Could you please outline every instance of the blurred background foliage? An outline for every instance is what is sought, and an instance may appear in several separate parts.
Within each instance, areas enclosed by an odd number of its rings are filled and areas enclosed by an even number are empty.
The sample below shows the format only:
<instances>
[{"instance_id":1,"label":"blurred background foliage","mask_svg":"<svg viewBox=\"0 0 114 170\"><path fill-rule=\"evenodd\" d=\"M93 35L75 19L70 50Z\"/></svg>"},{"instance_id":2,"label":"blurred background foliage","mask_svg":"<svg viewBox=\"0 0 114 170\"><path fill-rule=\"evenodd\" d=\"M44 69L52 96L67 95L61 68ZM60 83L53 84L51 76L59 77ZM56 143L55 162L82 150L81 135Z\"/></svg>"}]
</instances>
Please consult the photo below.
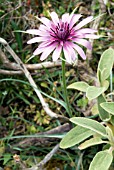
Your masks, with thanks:
<instances>
[{"instance_id":1,"label":"blurred background foliage","mask_svg":"<svg viewBox=\"0 0 114 170\"><path fill-rule=\"evenodd\" d=\"M0 168L4 168L4 170L16 170L20 169L18 163L12 158L16 154L20 155L21 159L29 167L42 160L47 153L52 150L54 144L58 143L58 140L48 146L27 146L26 148L16 147L13 145L24 138L8 140L7 136L14 137L12 136L29 135L46 131L58 126L63 123L57 120L52 120L43 110L39 100L23 75L2 75L1 73L0 78L0 139ZM81 13L85 17L91 15L98 16L100 11L100 0L55 0L6 0L0 0L0 37L5 39L25 64L37 45L27 45L27 41L32 37L15 30L26 30L30 28L39 28L39 23L35 16L39 17L44 16L49 17L48 11L56 11L60 17L63 13L70 12L77 6L76 13ZM75 147L65 150L60 149L46 165L46 170L56 170L57 168L61 170L88 170L88 167L95 153L100 150L104 146L100 145L101 146L95 146L83 151L80 151ZM96 71L98 61L103 51L109 47L114 47L114 0L107 0L107 4L105 6L105 17L100 22L98 30L100 35L103 35L103 37L95 41L93 47L93 57L91 62L91 66L94 71ZM35 71L31 71L31 73L40 90L53 97L59 99L63 99L61 83L61 67L56 68L45 69ZM70 102L72 106L73 116L84 116L82 111L87 109L88 105L88 101L83 94L69 90ZM66 76L67 84L70 84L80 79L80 72L76 67L68 66L67 68ZM58 114L64 115L68 115L62 106L45 96L45 99L52 110ZM36 57L28 63L40 63L39 57ZM14 62L11 55L7 52L7 56L10 61ZM4 69L1 60L0 62L0 69ZM4 48L0 43L0 48ZM5 141L1 139L5 137ZM104 12L102 8L101 13ZM114 81L114 75L113 77L113 83ZM50 57L48 60L51 61Z\"/></svg>"}]
</instances>

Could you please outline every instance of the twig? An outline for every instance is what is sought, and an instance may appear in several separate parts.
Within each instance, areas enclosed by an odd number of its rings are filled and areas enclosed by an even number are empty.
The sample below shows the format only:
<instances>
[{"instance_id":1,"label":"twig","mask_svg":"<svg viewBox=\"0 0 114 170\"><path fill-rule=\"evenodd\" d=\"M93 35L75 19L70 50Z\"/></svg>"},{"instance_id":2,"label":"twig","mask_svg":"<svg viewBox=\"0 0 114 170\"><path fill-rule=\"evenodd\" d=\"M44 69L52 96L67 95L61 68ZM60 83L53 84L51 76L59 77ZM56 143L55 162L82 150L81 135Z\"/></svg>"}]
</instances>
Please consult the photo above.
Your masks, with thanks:
<instances>
[{"instance_id":1,"label":"twig","mask_svg":"<svg viewBox=\"0 0 114 170\"><path fill-rule=\"evenodd\" d=\"M48 105L45 101L42 95L38 89L37 86L28 70L27 69L26 67L21 60L12 49L8 44L3 38L0 38L0 42L3 44L6 49L12 56L16 62L17 62L20 69L21 70L23 71L26 77L36 93L41 103L43 108L48 115L53 118L62 118L67 120L69 119L63 116L59 115L58 115L51 110Z\"/></svg>"},{"instance_id":2,"label":"twig","mask_svg":"<svg viewBox=\"0 0 114 170\"><path fill-rule=\"evenodd\" d=\"M30 168L26 168L25 170L42 170L43 166L47 163L58 150L59 148L59 144L58 144L51 150L52 151L48 153L41 162Z\"/></svg>"},{"instance_id":3,"label":"twig","mask_svg":"<svg viewBox=\"0 0 114 170\"><path fill-rule=\"evenodd\" d=\"M0 69L0 74L7 75L19 75L23 73L22 71L12 71L8 70Z\"/></svg>"},{"instance_id":4,"label":"twig","mask_svg":"<svg viewBox=\"0 0 114 170\"><path fill-rule=\"evenodd\" d=\"M1 74L15 75L16 74L23 74L23 73L22 69L21 71L19 65L17 63L11 62L10 61L6 56L2 50L0 48L0 59L2 62L4 67L15 70L16 71L6 70L6 71L2 69L0 71ZM36 70L46 68L50 68L60 66L62 65L62 62L58 60L59 61L53 62L44 62L36 64L24 64L27 69L30 70ZM71 64L67 63L65 64L68 66Z\"/></svg>"},{"instance_id":5,"label":"twig","mask_svg":"<svg viewBox=\"0 0 114 170\"><path fill-rule=\"evenodd\" d=\"M25 139L24 139L18 143L14 144L13 147L19 147L24 148L31 145L31 146L35 145L33 146L39 146L43 145L41 146L46 146L50 144L56 140L56 141L58 140L57 137L50 138L46 137L47 138L43 137L45 138L41 137L43 138L36 137L38 138L34 137L30 138L32 137ZM70 131L71 127L72 127L71 124L67 123L64 124L59 126L48 131L44 132L37 133L36 135L42 135L46 136L44 135L49 135L60 134L65 133L69 131Z\"/></svg>"}]
</instances>

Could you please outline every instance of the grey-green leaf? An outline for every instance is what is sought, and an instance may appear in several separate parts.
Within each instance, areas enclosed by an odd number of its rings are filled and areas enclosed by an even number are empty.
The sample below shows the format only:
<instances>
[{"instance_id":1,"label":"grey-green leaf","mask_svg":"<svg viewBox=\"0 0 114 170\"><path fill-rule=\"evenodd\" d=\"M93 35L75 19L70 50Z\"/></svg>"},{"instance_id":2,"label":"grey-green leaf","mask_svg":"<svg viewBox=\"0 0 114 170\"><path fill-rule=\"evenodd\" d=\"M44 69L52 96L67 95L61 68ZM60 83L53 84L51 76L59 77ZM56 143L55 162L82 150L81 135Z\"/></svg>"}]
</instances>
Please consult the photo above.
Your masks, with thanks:
<instances>
[{"instance_id":1,"label":"grey-green leaf","mask_svg":"<svg viewBox=\"0 0 114 170\"><path fill-rule=\"evenodd\" d=\"M89 100L95 99L96 98L103 93L106 89L105 87L99 87L92 86L88 87L88 88L86 92L86 95Z\"/></svg>"},{"instance_id":2,"label":"grey-green leaf","mask_svg":"<svg viewBox=\"0 0 114 170\"><path fill-rule=\"evenodd\" d=\"M74 89L84 92L86 92L88 87L90 86L86 83L82 81L79 82L76 82L71 84L66 88L70 89Z\"/></svg>"},{"instance_id":3,"label":"grey-green leaf","mask_svg":"<svg viewBox=\"0 0 114 170\"><path fill-rule=\"evenodd\" d=\"M91 130L103 136L107 137L106 132L106 130L104 126L98 122L94 120L88 119L90 118L78 117L74 117L70 119L70 121L78 125Z\"/></svg>"},{"instance_id":4,"label":"grey-green leaf","mask_svg":"<svg viewBox=\"0 0 114 170\"><path fill-rule=\"evenodd\" d=\"M101 103L100 106L105 110L113 115L114 115L114 102L103 102L105 103Z\"/></svg>"},{"instance_id":5,"label":"grey-green leaf","mask_svg":"<svg viewBox=\"0 0 114 170\"><path fill-rule=\"evenodd\" d=\"M66 148L72 147L73 146L81 142L87 138L93 135L93 131L90 130L86 128L78 126L76 126L76 127L69 131L61 141L60 143L60 147L65 149Z\"/></svg>"},{"instance_id":6,"label":"grey-green leaf","mask_svg":"<svg viewBox=\"0 0 114 170\"><path fill-rule=\"evenodd\" d=\"M95 137L93 138L92 138L88 140L87 140L78 147L80 150L87 148L91 146L100 144L105 143L107 142L103 141L100 137Z\"/></svg>"},{"instance_id":7,"label":"grey-green leaf","mask_svg":"<svg viewBox=\"0 0 114 170\"><path fill-rule=\"evenodd\" d=\"M99 115L101 119L101 120L105 121L109 121L111 117L111 115L99 105L104 102L105 102L105 97L104 99L103 95L100 95L100 97L99 95L97 99L98 103L98 107Z\"/></svg>"},{"instance_id":8,"label":"grey-green leaf","mask_svg":"<svg viewBox=\"0 0 114 170\"><path fill-rule=\"evenodd\" d=\"M101 151L96 154L92 161L90 165L89 170L108 170L112 162L113 158L112 153L107 150L103 150L105 151Z\"/></svg>"},{"instance_id":9,"label":"grey-green leaf","mask_svg":"<svg viewBox=\"0 0 114 170\"><path fill-rule=\"evenodd\" d=\"M110 72L112 69L114 61L114 50L111 48L107 49L106 52L105 50L101 56L98 66L97 73L98 78L99 76L99 70L101 73L101 81L100 79L101 82L105 80L109 77L110 73Z\"/></svg>"}]
</instances>

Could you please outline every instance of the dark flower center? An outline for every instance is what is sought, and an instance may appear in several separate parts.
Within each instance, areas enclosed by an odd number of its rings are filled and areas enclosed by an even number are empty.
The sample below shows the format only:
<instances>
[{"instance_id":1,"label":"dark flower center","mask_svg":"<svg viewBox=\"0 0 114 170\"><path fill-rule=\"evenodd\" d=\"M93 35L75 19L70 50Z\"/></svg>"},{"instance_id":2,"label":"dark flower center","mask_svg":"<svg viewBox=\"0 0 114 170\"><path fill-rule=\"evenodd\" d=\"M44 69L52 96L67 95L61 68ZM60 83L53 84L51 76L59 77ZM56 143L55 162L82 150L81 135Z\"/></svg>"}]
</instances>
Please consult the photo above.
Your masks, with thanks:
<instances>
[{"instance_id":1,"label":"dark flower center","mask_svg":"<svg viewBox=\"0 0 114 170\"><path fill-rule=\"evenodd\" d=\"M54 34L51 34L52 37L53 35L53 37L58 39L64 41L68 38L70 34L69 25L68 23L60 22L62 23L58 23L56 27L53 29L52 27L51 30L52 30Z\"/></svg>"}]
</instances>

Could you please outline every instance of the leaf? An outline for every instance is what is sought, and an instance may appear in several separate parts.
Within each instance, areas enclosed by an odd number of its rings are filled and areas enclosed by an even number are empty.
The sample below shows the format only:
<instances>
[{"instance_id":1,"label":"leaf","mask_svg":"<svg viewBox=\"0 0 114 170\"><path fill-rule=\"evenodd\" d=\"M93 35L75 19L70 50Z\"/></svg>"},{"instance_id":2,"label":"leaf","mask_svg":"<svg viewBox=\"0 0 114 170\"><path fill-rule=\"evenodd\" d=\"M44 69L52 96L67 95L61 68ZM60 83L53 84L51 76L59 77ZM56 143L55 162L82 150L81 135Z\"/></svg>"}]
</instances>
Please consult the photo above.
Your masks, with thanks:
<instances>
[{"instance_id":1,"label":"leaf","mask_svg":"<svg viewBox=\"0 0 114 170\"><path fill-rule=\"evenodd\" d=\"M109 76L113 66L114 60L114 50L111 48L107 49L106 52L105 50L101 56L98 66L97 73L98 79L99 77L99 70L101 73L101 78L100 76L101 80L99 78L100 83L101 82L107 79Z\"/></svg>"},{"instance_id":2,"label":"leaf","mask_svg":"<svg viewBox=\"0 0 114 170\"><path fill-rule=\"evenodd\" d=\"M114 126L114 115L111 115L111 117L110 121L113 126Z\"/></svg>"},{"instance_id":3,"label":"leaf","mask_svg":"<svg viewBox=\"0 0 114 170\"><path fill-rule=\"evenodd\" d=\"M106 89L105 87L99 87L92 86L88 87L88 88L86 92L86 97L90 100L97 98L97 97L103 93Z\"/></svg>"},{"instance_id":4,"label":"leaf","mask_svg":"<svg viewBox=\"0 0 114 170\"><path fill-rule=\"evenodd\" d=\"M93 132L90 130L80 126L76 126L76 127L69 131L66 135L61 141L60 143L60 147L64 149L67 148L71 147L81 142L90 136L93 135Z\"/></svg>"},{"instance_id":5,"label":"leaf","mask_svg":"<svg viewBox=\"0 0 114 170\"><path fill-rule=\"evenodd\" d=\"M106 131L105 127L98 122L97 121L82 117L74 117L70 119L70 121L78 125L91 130L103 136L108 137L106 135Z\"/></svg>"},{"instance_id":6,"label":"leaf","mask_svg":"<svg viewBox=\"0 0 114 170\"><path fill-rule=\"evenodd\" d=\"M100 106L106 111L114 115L114 102L103 102L105 103L101 103Z\"/></svg>"},{"instance_id":7,"label":"leaf","mask_svg":"<svg viewBox=\"0 0 114 170\"><path fill-rule=\"evenodd\" d=\"M88 87L90 86L86 83L82 81L79 82L77 82L73 83L66 88L69 89L74 89L84 92L86 92Z\"/></svg>"},{"instance_id":8,"label":"leaf","mask_svg":"<svg viewBox=\"0 0 114 170\"><path fill-rule=\"evenodd\" d=\"M9 153L5 153L3 156L3 165L4 165L10 160L12 155Z\"/></svg>"},{"instance_id":9,"label":"leaf","mask_svg":"<svg viewBox=\"0 0 114 170\"><path fill-rule=\"evenodd\" d=\"M108 89L109 85L109 81L105 80L102 82L102 87L105 87L106 91Z\"/></svg>"},{"instance_id":10,"label":"leaf","mask_svg":"<svg viewBox=\"0 0 114 170\"><path fill-rule=\"evenodd\" d=\"M90 165L89 170L108 170L112 162L113 158L112 153L107 150L103 150L105 151L101 151L96 154L92 161Z\"/></svg>"},{"instance_id":11,"label":"leaf","mask_svg":"<svg viewBox=\"0 0 114 170\"><path fill-rule=\"evenodd\" d=\"M106 142L104 141L99 137L95 137L93 138L92 138L88 140L87 140L78 147L80 150L84 149L91 146L101 144Z\"/></svg>"},{"instance_id":12,"label":"leaf","mask_svg":"<svg viewBox=\"0 0 114 170\"><path fill-rule=\"evenodd\" d=\"M111 116L111 115L100 106L101 103L105 102L105 100L103 96L104 95L100 95L100 97L99 95L97 99L98 103L98 107L99 115L101 119L101 120L106 121L110 120Z\"/></svg>"},{"instance_id":13,"label":"leaf","mask_svg":"<svg viewBox=\"0 0 114 170\"><path fill-rule=\"evenodd\" d=\"M114 137L113 132L111 128L107 126L106 129L109 141L112 143L114 143Z\"/></svg>"}]
</instances>

